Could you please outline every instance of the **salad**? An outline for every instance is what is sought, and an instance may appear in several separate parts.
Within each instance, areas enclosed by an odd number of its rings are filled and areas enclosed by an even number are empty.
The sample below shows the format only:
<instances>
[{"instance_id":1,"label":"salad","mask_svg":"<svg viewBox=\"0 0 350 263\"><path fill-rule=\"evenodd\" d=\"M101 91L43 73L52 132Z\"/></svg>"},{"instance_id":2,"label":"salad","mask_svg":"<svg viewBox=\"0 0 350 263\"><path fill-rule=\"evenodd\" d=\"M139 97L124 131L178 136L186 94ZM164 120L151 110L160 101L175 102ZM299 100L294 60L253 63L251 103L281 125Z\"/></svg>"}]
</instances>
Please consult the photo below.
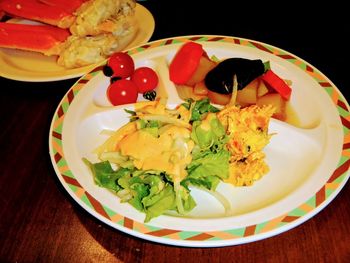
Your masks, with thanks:
<instances>
[{"instance_id":1,"label":"salad","mask_svg":"<svg viewBox=\"0 0 350 263\"><path fill-rule=\"evenodd\" d=\"M224 182L239 186L250 185L267 173L269 169L263 151L271 136L268 132L269 121L274 112L274 107L270 105L260 107L256 105L243 108L232 105L228 105L221 109L211 105L208 98L196 101L190 99L174 108L167 107L163 100L145 101L135 103L134 110L126 110L130 115L130 121L116 131L101 145L95 151L100 161L92 164L89 160L83 159L91 170L96 184L100 186L115 192L122 202L127 202L140 211L145 213L145 223L169 211L174 211L181 215L185 215L195 207L196 203L191 194L191 188L196 187L213 194L223 205L225 209L229 209L227 203L216 190L219 183Z\"/></svg>"}]
</instances>

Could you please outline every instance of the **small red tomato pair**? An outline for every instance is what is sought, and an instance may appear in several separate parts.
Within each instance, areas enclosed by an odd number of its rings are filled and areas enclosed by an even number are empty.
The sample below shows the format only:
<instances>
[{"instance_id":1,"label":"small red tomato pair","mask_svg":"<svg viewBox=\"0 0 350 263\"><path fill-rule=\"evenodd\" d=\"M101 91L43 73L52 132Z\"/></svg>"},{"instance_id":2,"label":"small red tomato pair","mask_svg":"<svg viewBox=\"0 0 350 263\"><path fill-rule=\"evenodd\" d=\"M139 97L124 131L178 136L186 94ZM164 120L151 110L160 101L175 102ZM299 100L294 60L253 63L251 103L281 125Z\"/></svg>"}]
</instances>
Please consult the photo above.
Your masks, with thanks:
<instances>
[{"instance_id":1,"label":"small red tomato pair","mask_svg":"<svg viewBox=\"0 0 350 263\"><path fill-rule=\"evenodd\" d=\"M137 101L138 93L142 94L149 91L155 89L158 84L158 77L155 71L148 67L140 67L135 70L134 62L130 55L126 53L121 52L117 52L111 56L108 62L107 67L105 67L104 72L106 76L108 75L114 78L121 78L109 85L107 92L107 96L110 101L113 105L119 105L123 104L134 103Z\"/></svg>"}]
</instances>

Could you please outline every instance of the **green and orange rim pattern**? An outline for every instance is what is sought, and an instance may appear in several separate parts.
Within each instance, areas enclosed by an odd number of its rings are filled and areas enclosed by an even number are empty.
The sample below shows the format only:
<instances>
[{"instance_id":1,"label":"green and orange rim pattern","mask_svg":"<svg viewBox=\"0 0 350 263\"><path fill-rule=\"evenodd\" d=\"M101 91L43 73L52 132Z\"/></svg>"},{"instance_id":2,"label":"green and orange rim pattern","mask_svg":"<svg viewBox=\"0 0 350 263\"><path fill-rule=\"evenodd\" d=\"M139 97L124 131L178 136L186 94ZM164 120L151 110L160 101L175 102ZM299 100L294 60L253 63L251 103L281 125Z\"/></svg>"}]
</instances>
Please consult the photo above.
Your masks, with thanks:
<instances>
[{"instance_id":1,"label":"green and orange rim pattern","mask_svg":"<svg viewBox=\"0 0 350 263\"><path fill-rule=\"evenodd\" d=\"M215 241L225 241L249 237L270 232L293 222L309 214L326 201L342 184L348 177L347 173L350 165L350 115L347 103L336 87L325 78L318 70L291 54L287 52L272 46L250 40L232 37L220 36L196 36L192 37L182 37L155 41L133 49L127 52L131 55L135 54L147 49L152 48L190 41L205 42L222 42L254 48L270 53L294 64L300 68L314 79L327 93L336 107L342 124L344 134L342 152L337 167L330 176L326 184L321 187L314 196L310 198L304 203L290 211L268 221L262 222L258 224L239 228L235 228L219 231L210 231L206 232L192 231L185 231L161 228L140 222L134 220L119 214L101 203L82 187L70 170L68 166L63 153L62 134L62 128L66 112L77 94L91 78L101 71L102 66L96 68L92 71L84 76L70 89L61 102L54 116L52 127L52 133L50 134L51 154L60 176L67 185L76 196L80 200L97 213L113 224L117 225L121 228L125 228L153 238L162 238L177 241L210 241L215 243Z\"/></svg>"}]
</instances>

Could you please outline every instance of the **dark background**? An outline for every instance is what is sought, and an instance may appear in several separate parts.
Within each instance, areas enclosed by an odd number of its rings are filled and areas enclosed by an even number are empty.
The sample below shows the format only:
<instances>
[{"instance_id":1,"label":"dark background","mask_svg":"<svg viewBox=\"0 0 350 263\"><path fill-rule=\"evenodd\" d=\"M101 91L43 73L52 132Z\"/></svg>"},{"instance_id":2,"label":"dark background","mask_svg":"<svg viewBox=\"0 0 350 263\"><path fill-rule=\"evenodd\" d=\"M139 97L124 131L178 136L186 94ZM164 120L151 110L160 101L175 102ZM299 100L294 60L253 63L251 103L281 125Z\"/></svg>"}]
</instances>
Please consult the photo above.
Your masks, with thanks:
<instances>
[{"instance_id":1,"label":"dark background","mask_svg":"<svg viewBox=\"0 0 350 263\"><path fill-rule=\"evenodd\" d=\"M168 1L152 1L141 2L152 12L156 14L156 28L152 40L168 37L186 35L200 34L225 35L251 39L279 47L300 57L308 62L325 74L337 86L344 92L349 85L348 70L347 63L350 57L347 50L349 43L347 39L350 35L349 14L346 7L337 1L329 2L330 1L320 2L281 1L277 3L269 1L232 1L211 1L207 3L203 1L176 1L176 6Z\"/></svg>"}]
</instances>

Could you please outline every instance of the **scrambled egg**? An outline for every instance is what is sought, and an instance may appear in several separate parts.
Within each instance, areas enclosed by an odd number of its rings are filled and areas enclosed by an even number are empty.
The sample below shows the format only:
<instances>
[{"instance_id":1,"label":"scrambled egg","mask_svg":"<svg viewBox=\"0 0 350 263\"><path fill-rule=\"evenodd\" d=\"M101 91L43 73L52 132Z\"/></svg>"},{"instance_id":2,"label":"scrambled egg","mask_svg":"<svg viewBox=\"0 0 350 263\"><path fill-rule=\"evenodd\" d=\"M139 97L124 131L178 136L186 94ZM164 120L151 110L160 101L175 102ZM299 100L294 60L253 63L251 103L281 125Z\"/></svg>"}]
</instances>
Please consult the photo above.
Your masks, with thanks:
<instances>
[{"instance_id":1,"label":"scrambled egg","mask_svg":"<svg viewBox=\"0 0 350 263\"><path fill-rule=\"evenodd\" d=\"M218 113L218 117L219 119L226 129L229 137L229 141L226 145L231 154L230 163L230 177L224 181L237 186L246 186L251 185L269 171L269 166L264 162L265 156L262 150L269 142L271 135L268 134L268 126L270 118L274 112L272 105L261 107L254 105L253 106L247 107L241 109L235 106L230 106L225 108Z\"/></svg>"}]
</instances>

